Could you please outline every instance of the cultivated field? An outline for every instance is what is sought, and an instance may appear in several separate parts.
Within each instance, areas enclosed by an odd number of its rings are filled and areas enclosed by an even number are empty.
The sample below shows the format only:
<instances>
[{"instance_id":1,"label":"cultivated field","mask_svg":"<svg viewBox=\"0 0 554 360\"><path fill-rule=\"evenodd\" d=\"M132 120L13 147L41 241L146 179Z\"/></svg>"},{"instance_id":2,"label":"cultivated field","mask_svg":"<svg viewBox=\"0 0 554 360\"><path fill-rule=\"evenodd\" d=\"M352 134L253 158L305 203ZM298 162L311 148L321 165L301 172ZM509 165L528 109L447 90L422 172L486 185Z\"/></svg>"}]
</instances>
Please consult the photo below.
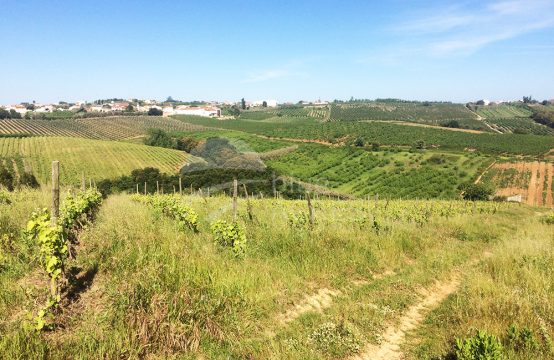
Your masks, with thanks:
<instances>
[{"instance_id":1,"label":"cultivated field","mask_svg":"<svg viewBox=\"0 0 554 360\"><path fill-rule=\"evenodd\" d=\"M456 350L453 342L475 336L477 329L499 338L505 359L552 359L551 339L554 335L554 292L552 288L554 249L552 226L542 222L544 210L508 204L449 201L336 201L312 199L314 222L311 226L306 201L239 199L237 224L246 235L239 248L221 246L212 235L211 224L220 220L232 221L231 198L176 197L178 206L160 208L134 201L129 195L115 195L105 199L92 223L80 230L74 258L66 259L65 271L74 275L62 296L51 330L39 332L26 327L48 295L48 278L37 260L38 245L19 235L34 208L48 206L48 192L8 193L9 204L0 201L1 246L0 273L0 348L5 358L157 358L212 359L235 358L274 359L451 359ZM176 209L197 213L197 232L168 216ZM513 324L523 333L508 331Z\"/></svg>"},{"instance_id":2,"label":"cultivated field","mask_svg":"<svg viewBox=\"0 0 554 360\"><path fill-rule=\"evenodd\" d=\"M167 131L202 131L202 126L188 124L169 118L165 118L153 116L122 116L120 117L109 117L77 119L47 120L0 120L0 134L21 134L41 136L63 136L95 139L116 140L121 140L130 139L145 135L148 129L157 128Z\"/></svg>"},{"instance_id":3,"label":"cultivated field","mask_svg":"<svg viewBox=\"0 0 554 360\"><path fill-rule=\"evenodd\" d=\"M501 105L496 105L478 106L476 111L479 116L489 119L499 118L501 119L508 118L518 118L516 117L525 118L529 118L533 112L521 106L517 106L505 104L499 104Z\"/></svg>"},{"instance_id":4,"label":"cultivated field","mask_svg":"<svg viewBox=\"0 0 554 360\"><path fill-rule=\"evenodd\" d=\"M554 186L553 182L554 172L554 166L551 162L537 161L532 162L497 163L485 173L482 179L483 182L492 184L497 190L497 195L510 197L517 196L521 196L523 202L532 206L543 206L552 207Z\"/></svg>"},{"instance_id":5,"label":"cultivated field","mask_svg":"<svg viewBox=\"0 0 554 360\"><path fill-rule=\"evenodd\" d=\"M83 139L79 138L59 137L49 137L7 138L0 138L0 159L16 164L19 174L23 171L32 172L40 182L45 183L50 182L51 160L61 160L62 173L61 182L66 183L79 183L84 170L87 177L97 180L125 175L129 175L132 170L147 167L155 167L164 172L174 174L184 165L195 160L192 156L180 151L175 150L121 142Z\"/></svg>"}]
</instances>

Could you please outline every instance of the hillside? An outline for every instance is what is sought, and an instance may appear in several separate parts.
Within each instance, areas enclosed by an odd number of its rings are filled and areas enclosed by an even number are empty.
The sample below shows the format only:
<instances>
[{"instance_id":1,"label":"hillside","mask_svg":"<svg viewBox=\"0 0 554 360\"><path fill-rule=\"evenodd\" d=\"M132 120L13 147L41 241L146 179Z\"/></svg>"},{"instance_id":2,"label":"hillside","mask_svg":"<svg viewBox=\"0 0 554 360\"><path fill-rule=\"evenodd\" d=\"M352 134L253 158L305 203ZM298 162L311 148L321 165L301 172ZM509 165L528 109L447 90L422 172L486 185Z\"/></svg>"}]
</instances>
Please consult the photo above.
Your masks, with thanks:
<instances>
[{"instance_id":1,"label":"hillside","mask_svg":"<svg viewBox=\"0 0 554 360\"><path fill-rule=\"evenodd\" d=\"M505 204L432 201L347 201L313 200L315 224L309 227L307 202L251 199L250 206L243 198L238 201L238 221L247 238L240 256L216 243L209 227L214 221L231 218L231 198L177 197L177 202L191 207L198 215L198 233L187 229L167 215L124 194L105 199L92 223L80 232L76 258L68 260L67 271L73 273L75 285L63 294L62 307L55 317L58 326L41 334L23 327L27 312L35 313L46 296L48 282L36 259L38 247L18 235L35 207L48 207L48 192L9 193L10 205L0 201L0 235L3 240L0 263L0 349L6 358L219 358L337 359L446 358L453 355L455 339L473 337L477 328L504 341L502 353L508 359L551 359L547 341L554 336L554 292L551 285L554 250L551 225L540 222L545 212L530 207ZM534 340L533 348L521 348L506 335L511 324L526 331Z\"/></svg>"},{"instance_id":2,"label":"hillside","mask_svg":"<svg viewBox=\"0 0 554 360\"><path fill-rule=\"evenodd\" d=\"M51 160L60 160L62 172L61 182L65 184L71 183L75 184L79 183L83 172L89 178L97 180L127 175L134 169L148 167L155 167L164 172L175 173L183 166L195 160L193 157L184 152L175 150L121 142L94 140L66 137L53 137L0 138L0 159L13 159L19 173L26 171L31 172L43 183L50 182Z\"/></svg>"},{"instance_id":3,"label":"hillside","mask_svg":"<svg viewBox=\"0 0 554 360\"><path fill-rule=\"evenodd\" d=\"M21 134L37 136L60 136L112 140L124 140L142 136L146 134L148 129L157 128L167 131L186 131L193 130L198 131L203 130L201 126L186 124L170 118L164 118L157 116L120 116L118 117L107 117L75 119L43 120L0 120L0 134Z\"/></svg>"}]
</instances>

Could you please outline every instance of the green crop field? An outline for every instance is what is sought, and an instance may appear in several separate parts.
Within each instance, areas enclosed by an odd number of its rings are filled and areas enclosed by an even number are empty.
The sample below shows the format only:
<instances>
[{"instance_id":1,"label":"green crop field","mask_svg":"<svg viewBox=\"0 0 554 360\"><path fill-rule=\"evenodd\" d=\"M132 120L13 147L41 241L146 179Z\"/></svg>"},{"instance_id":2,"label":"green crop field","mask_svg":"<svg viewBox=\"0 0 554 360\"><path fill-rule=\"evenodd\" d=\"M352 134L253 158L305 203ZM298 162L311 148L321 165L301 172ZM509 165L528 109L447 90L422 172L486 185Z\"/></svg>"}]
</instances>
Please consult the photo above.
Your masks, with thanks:
<instances>
[{"instance_id":1,"label":"green crop field","mask_svg":"<svg viewBox=\"0 0 554 360\"><path fill-rule=\"evenodd\" d=\"M531 119L521 117L523 118L491 118L485 120L490 126L504 133L523 133L541 135L554 135L554 129L536 122Z\"/></svg>"},{"instance_id":2,"label":"green crop field","mask_svg":"<svg viewBox=\"0 0 554 360\"><path fill-rule=\"evenodd\" d=\"M529 155L539 155L547 152L554 148L554 137L547 136L503 134L474 134L450 131L445 129L416 127L390 123L376 122L322 122L308 118L285 124L256 121L238 120L222 120L195 117L177 116L176 118L185 122L204 126L215 127L241 131L278 138L286 138L353 143L356 138L361 138L367 143L375 142L383 145L410 146L417 140L424 140L428 145L443 149L461 151L470 149L489 154L499 154L503 153Z\"/></svg>"},{"instance_id":3,"label":"green crop field","mask_svg":"<svg viewBox=\"0 0 554 360\"><path fill-rule=\"evenodd\" d=\"M268 165L284 173L307 182L327 187L343 193L352 194L360 197L379 195L391 198L459 198L458 186L475 178L493 159L475 155L432 152L382 151L375 152L357 149L333 148L316 144L301 144L297 150L267 161Z\"/></svg>"},{"instance_id":4,"label":"green crop field","mask_svg":"<svg viewBox=\"0 0 554 360\"><path fill-rule=\"evenodd\" d=\"M19 166L19 171L26 170L33 173L42 183L50 182L51 160L60 160L62 172L61 183L76 183L80 181L82 172L86 172L86 176L96 180L124 175L128 175L133 169L148 167L155 167L164 172L173 174L178 172L180 168L189 162L194 161L193 157L181 151L120 142L95 140L51 136L53 137L0 138L0 159L16 159Z\"/></svg>"},{"instance_id":5,"label":"green crop field","mask_svg":"<svg viewBox=\"0 0 554 360\"><path fill-rule=\"evenodd\" d=\"M202 130L202 127L183 123L170 118L166 118L150 116L123 116L119 117L111 117L76 119L44 120L0 120L0 134L24 134L40 136L63 136L95 139L118 140L130 139L136 137L145 135L148 129L157 128L169 131L188 131L193 130L198 131Z\"/></svg>"},{"instance_id":6,"label":"green crop field","mask_svg":"<svg viewBox=\"0 0 554 360\"><path fill-rule=\"evenodd\" d=\"M527 118L532 115L532 111L529 110L521 106L517 106L505 104L499 104L501 105L496 105L478 106L476 111L478 115L488 119L503 118L515 118L520 117Z\"/></svg>"},{"instance_id":7,"label":"green crop field","mask_svg":"<svg viewBox=\"0 0 554 360\"><path fill-rule=\"evenodd\" d=\"M371 120L399 120L408 121L425 120L429 121L440 120L449 120L476 119L477 117L462 104L443 104L439 103L421 104L423 103L369 102L371 103L353 104L335 104L331 105L330 119L335 120L348 121Z\"/></svg>"},{"instance_id":8,"label":"green crop field","mask_svg":"<svg viewBox=\"0 0 554 360\"><path fill-rule=\"evenodd\" d=\"M232 201L229 197L109 196L78 229L78 246L72 246L73 256L63 258L64 287L56 307L41 318L39 312L48 300L50 280L41 262L41 244L31 235L21 235L35 207L49 207L50 192L25 190L0 196L0 346L2 358L59 358L306 359L375 359L381 352L402 359L454 359L456 339L475 339L477 329L490 347L497 348L505 360L552 359L551 339L554 335L554 292L552 288L554 249L548 211L512 204L451 201L340 200L312 199L314 224L310 226L307 202L274 199L239 199L237 222L230 234L239 234L240 243L223 243L215 225L232 221ZM194 225L193 230L174 218L174 214L194 214L186 220ZM35 323L36 318L45 320L50 329ZM162 200L174 205L158 208Z\"/></svg>"}]
</instances>

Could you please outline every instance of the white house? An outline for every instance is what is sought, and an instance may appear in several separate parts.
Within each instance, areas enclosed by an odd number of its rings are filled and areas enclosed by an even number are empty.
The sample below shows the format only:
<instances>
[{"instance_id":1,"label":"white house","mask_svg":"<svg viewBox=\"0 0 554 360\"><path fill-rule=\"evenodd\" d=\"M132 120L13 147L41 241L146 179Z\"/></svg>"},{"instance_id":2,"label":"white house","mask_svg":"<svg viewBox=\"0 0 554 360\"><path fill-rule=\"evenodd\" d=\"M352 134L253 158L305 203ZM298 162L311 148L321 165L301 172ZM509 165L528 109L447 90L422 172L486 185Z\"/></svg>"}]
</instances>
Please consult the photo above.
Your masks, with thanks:
<instances>
[{"instance_id":1,"label":"white house","mask_svg":"<svg viewBox=\"0 0 554 360\"><path fill-rule=\"evenodd\" d=\"M173 110L173 114L178 115L192 115L208 117L221 117L221 111L219 108L211 106L198 107L194 107L183 105L179 105ZM164 115L166 113L164 107Z\"/></svg>"}]
</instances>

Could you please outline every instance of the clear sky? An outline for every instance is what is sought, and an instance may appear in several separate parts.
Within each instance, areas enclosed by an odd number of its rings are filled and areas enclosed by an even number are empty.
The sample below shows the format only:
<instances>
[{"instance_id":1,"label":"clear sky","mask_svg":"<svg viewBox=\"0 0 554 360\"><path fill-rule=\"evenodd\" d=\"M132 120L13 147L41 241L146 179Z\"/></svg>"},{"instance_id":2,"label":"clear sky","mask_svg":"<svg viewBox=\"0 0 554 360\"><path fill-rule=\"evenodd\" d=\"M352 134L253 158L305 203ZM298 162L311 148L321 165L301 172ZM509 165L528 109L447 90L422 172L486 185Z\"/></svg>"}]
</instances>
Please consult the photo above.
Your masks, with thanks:
<instances>
[{"instance_id":1,"label":"clear sky","mask_svg":"<svg viewBox=\"0 0 554 360\"><path fill-rule=\"evenodd\" d=\"M0 73L3 85L0 89L0 104L35 100L39 102L90 100L115 97L164 99L168 96L184 100L239 100L276 99L280 101L391 97L404 99L466 101L484 98L493 100L516 99L528 94L540 100L554 98L554 0L437 1L303 0L245 1L166 1L114 0L110 1L0 0Z\"/></svg>"}]
</instances>

